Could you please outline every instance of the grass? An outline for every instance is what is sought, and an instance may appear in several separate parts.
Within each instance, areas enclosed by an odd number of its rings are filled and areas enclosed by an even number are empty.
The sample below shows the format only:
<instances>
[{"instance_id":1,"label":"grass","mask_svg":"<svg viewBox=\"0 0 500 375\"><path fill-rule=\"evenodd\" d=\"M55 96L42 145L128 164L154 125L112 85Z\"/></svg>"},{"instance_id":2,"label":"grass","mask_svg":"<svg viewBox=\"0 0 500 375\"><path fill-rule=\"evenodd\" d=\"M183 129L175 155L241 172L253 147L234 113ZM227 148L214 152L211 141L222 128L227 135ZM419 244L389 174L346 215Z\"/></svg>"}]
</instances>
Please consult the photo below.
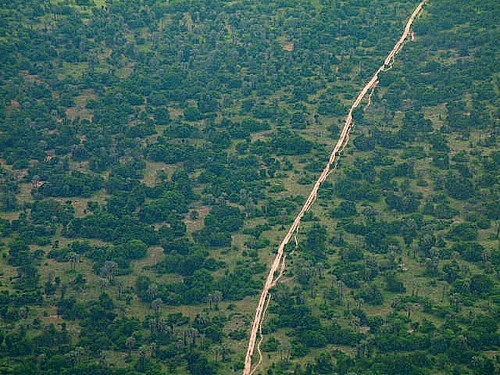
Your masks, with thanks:
<instances>
[{"instance_id":1,"label":"grass","mask_svg":"<svg viewBox=\"0 0 500 375\"><path fill-rule=\"evenodd\" d=\"M10 289L11 281L11 279L17 276L17 271L15 267L11 266L7 263L6 258L7 251L5 249L2 253L2 258L0 261L1 266L0 279L0 289L2 290L6 290Z\"/></svg>"},{"instance_id":2,"label":"grass","mask_svg":"<svg viewBox=\"0 0 500 375\"><path fill-rule=\"evenodd\" d=\"M79 95L74 98L75 106L66 110L66 114L70 119L74 120L77 118L89 120L93 119L93 111L86 108L85 107L88 101L97 99L97 96L94 91L95 90L84 90L81 95Z\"/></svg>"},{"instance_id":3,"label":"grass","mask_svg":"<svg viewBox=\"0 0 500 375\"><path fill-rule=\"evenodd\" d=\"M125 79L129 77L133 72L135 63L128 63L127 65L117 70L116 75L117 77L121 79Z\"/></svg>"},{"instance_id":4,"label":"grass","mask_svg":"<svg viewBox=\"0 0 500 375\"><path fill-rule=\"evenodd\" d=\"M330 125L344 122L342 117L328 118L322 115L320 124L313 123L303 130L292 130L319 145L311 155L296 157L287 157L294 165L294 169L283 173L271 183L283 185L286 190L268 194L275 199L284 199L294 195L303 197L291 215L285 215L284 226L278 225L261 235L271 241L270 246L258 250L257 261L269 265L274 257L276 249L310 190L312 184L303 184L298 181L306 175L313 183L319 174L305 171L305 166L314 159L323 164L336 141L327 130ZM191 306L162 306L162 314L181 312L192 320L201 312L226 316L229 320L225 328L226 333L240 329L248 330L257 301L258 296L252 296L239 301L222 301L218 311L208 309L206 304ZM86 275L88 288L81 293L70 288L66 294L87 302L97 299L99 294L98 282L99 278L92 270L92 263L84 259L73 272L69 263L59 263L49 259L39 266L42 284L55 269L63 284L69 284L79 272ZM412 292L413 284L418 285L419 295L425 295L438 304L446 305L447 301L441 302L441 291L445 283L439 280L434 286L421 276L424 270L422 263L410 257L405 249L401 256L409 271L397 274L407 287L407 295ZM181 276L171 274L159 275L151 268L164 257L161 247L151 247L146 258L132 262L133 274L115 277L129 287L133 287L137 275L146 275L159 284L183 281ZM310 96L306 107L310 118L315 108L314 102L329 89L339 90L336 94L347 107L363 83L355 71L337 82L321 82L322 89ZM210 256L226 262L231 271L242 257L242 249L250 236L236 233L233 237L233 249L210 249ZM314 207L314 214L328 229L328 237L333 236L338 221L329 217L329 210L338 203L339 198L328 196L320 189L320 196ZM117 298L116 286L111 285L106 290L127 315L143 318L152 312L151 307L135 298L130 305ZM66 112L71 119L92 119L92 111L85 109L86 101L98 98L90 89L75 98L75 106ZM157 185L157 172L164 171L169 177L178 166L148 162L142 182L149 186ZM203 220L210 210L208 206L198 203L190 209L198 213L198 219L191 218L190 212L185 216L189 235L203 228ZM369 130L373 124L383 121L378 102L380 98L374 97L374 103L367 110L367 123L363 127L355 126L353 136ZM353 165L355 157L370 157L370 153L362 153L350 146L342 159L342 167L330 177L329 182L334 182L341 177L345 166ZM71 198L77 217L84 217L88 201L99 201L102 205L109 196L102 191L91 198ZM380 306L362 305L369 315L386 315L393 310L389 304L397 295L383 291L385 302ZM88 68L86 63L69 64L65 63L61 66L60 79L81 77ZM445 105L423 108L425 116L431 119L438 130L442 127L446 113ZM0 288L11 289L9 278L17 275L15 268L8 265L5 257L0 260L2 267ZM48 315L41 320L58 324L62 320L55 315L55 307L49 305L59 299L57 294L49 299L49 304L38 309L37 314L43 316L44 310ZM369 204L379 212L379 218L386 220L398 220L400 216L388 211L383 200ZM331 345L323 349L313 350L310 355L297 361L304 364L320 352L338 349L353 356L354 348ZM227 340L233 352L232 359L239 359L245 351L247 340ZM494 226L490 229L480 231L480 240L493 251L498 249L498 240L488 239L495 230ZM321 291L331 282L326 278L320 281L318 297L308 300L316 315L320 315ZM429 180L431 169L430 157L415 162L417 171L422 174L422 178ZM32 203L31 184L22 184L18 198L24 203ZM452 150L472 150L470 142L449 137ZM418 186L412 181L411 190L423 194L425 198L434 193L432 182L427 186ZM108 351L107 361L121 366L125 365L123 353ZM287 94L283 91L273 96L285 111L296 111L284 99ZM423 313L418 306L412 312L412 319L419 321L425 317L438 323L439 319ZM108 49L101 54L101 63L97 70L106 73L109 68L106 60L112 51ZM280 356L276 353L265 353L263 371ZM128 64L117 71L117 77L127 78L135 67ZM452 206L463 212L473 209L467 203L452 200ZM401 125L404 112L398 111L390 127L395 129ZM268 140L273 131L252 134L252 140ZM290 341L290 331L279 330L274 334L282 341ZM181 119L184 111L174 106L169 109L173 119ZM246 219L245 228L266 222L264 218ZM311 223L303 222L298 238L301 243ZM290 273L281 281L293 287L297 285L296 279ZM385 151L395 158L397 163L402 162L400 150ZM143 51L151 51L152 43L146 42L138 47ZM18 213L2 213L2 218L17 219ZM330 264L337 262L340 256L338 251L328 259ZM347 234L348 243L360 242L360 238ZM346 306L338 306L338 317L347 324L342 316ZM61 246L66 246L71 240L58 236ZM88 166L83 163L79 165L72 164L72 168L85 170ZM106 0L94 0L96 7L105 6ZM377 88L377 96L383 96L387 88ZM470 140L479 139L480 132L474 132ZM481 271L476 265L471 265L472 273ZM26 75L27 80L36 81L39 77ZM225 270L218 270L213 276L221 277ZM267 270L255 278L261 280L267 275ZM347 296L352 305L359 303L351 296ZM320 7L319 0L311 0L314 7ZM289 265L296 260L295 255L288 259ZM383 282L377 279L376 283L382 290ZM77 326L70 323L72 329L77 334ZM191 17L186 17L187 22L193 27ZM144 28L141 35L149 41ZM133 35L127 35L128 40L133 42ZM229 367L223 364L225 370L230 373ZM368 56L377 51L368 50ZM104 244L98 241L90 241L96 244ZM347 294L355 291L347 288ZM395 179L400 184L404 179ZM55 0L61 5L65 1ZM201 185L196 192L202 192ZM58 198L62 203L67 199ZM238 120L238 115L230 118ZM42 247L46 252L50 247ZM433 219L427 215L424 219ZM231 311L229 305L235 305ZM286 157L279 157L283 161Z\"/></svg>"},{"instance_id":5,"label":"grass","mask_svg":"<svg viewBox=\"0 0 500 375\"><path fill-rule=\"evenodd\" d=\"M409 270L398 274L399 279L403 281L407 288L407 292L401 295L415 294L429 298L436 306L449 306L448 297L443 300L443 287L449 289L448 283L441 281L430 283L429 278L422 276L425 269L423 263L412 258L405 252L400 256ZM310 189L310 185L299 185L298 180L303 172L299 158L292 158L296 173L289 173L287 177L281 179L279 183L286 187L284 192L269 195L282 198L292 195L298 195L307 196ZM328 210L332 205L331 197L325 197L320 194L320 198L314 207L316 215L320 218L320 222L329 228L329 235L331 235L337 221L328 217ZM391 302L398 295L382 291L386 301L380 306L363 305L363 309L370 315L386 315L392 311ZM430 108L425 108L424 112L426 117L432 120L436 129L441 127L446 114L444 105ZM422 306L415 306L411 312L411 320L420 322L425 318L439 325L442 321L438 318L422 311ZM429 157L416 162L416 171L428 180L430 170L431 158ZM427 186L417 186L415 181L411 181L411 190L423 194L424 198L435 193L432 183ZM380 202L370 203L380 214L380 218L386 219L394 219L394 214L387 211L382 199ZM470 142L458 139L450 139L451 150L471 150ZM277 360L277 354L265 353L263 366L261 370L265 372L269 365ZM452 200L452 206L456 208L461 212L468 212L472 207L467 208L468 203ZM321 127L314 127L302 132L305 137L314 140L317 131L321 131ZM319 306L323 303L319 297L308 302L315 312L319 314ZM480 239L483 244L494 228L487 230L480 230ZM348 152L342 159L344 166L351 164L354 158ZM393 152L391 156L396 157L396 163L401 162L400 156L403 151ZM396 124L401 124L403 113L399 112L394 120ZM276 247L282 237L271 235L270 238L276 237L271 246ZM287 333L280 331L272 334L273 337L285 337ZM470 265L472 273L482 272L476 265ZM339 348L347 354L353 354L353 348ZM470 311L479 312L481 308L463 308L464 312ZM297 362L304 362L318 353L312 353ZM281 282L295 284L294 277ZM498 241L490 241L492 248L498 247ZM348 297L352 305L358 304L352 297ZM329 346L321 351L328 351L333 350L334 346ZM330 181L334 180L341 175L331 176ZM340 316L345 306L338 308ZM355 128L354 135L359 132L360 128ZM377 282L380 288L384 287L383 283ZM356 156L361 156L363 152L356 152ZM395 179L400 183L405 179ZM319 288L326 287L323 282ZM268 264L272 257L265 260ZM426 220L435 218L426 216ZM447 262L441 260L441 266ZM336 262L331 257L329 262ZM308 224L304 223L303 227L307 228ZM445 235L446 230L440 232ZM346 294L352 291L347 289ZM407 311L401 311L402 315Z\"/></svg>"},{"instance_id":6,"label":"grass","mask_svg":"<svg viewBox=\"0 0 500 375\"><path fill-rule=\"evenodd\" d=\"M205 205L201 205L203 206L193 208L186 216L187 216L184 222L186 223L188 236L192 237L193 233L200 230L204 228L203 219L208 215L210 211L210 207ZM196 212L197 218L195 219L191 216L192 212Z\"/></svg>"},{"instance_id":7,"label":"grass","mask_svg":"<svg viewBox=\"0 0 500 375\"><path fill-rule=\"evenodd\" d=\"M73 63L62 62L62 67L59 71L58 79L63 80L71 77L74 78L81 78L85 72L87 72L89 68L89 64L86 62L71 62Z\"/></svg>"},{"instance_id":8,"label":"grass","mask_svg":"<svg viewBox=\"0 0 500 375\"><path fill-rule=\"evenodd\" d=\"M146 166L143 179L142 180L143 183L150 187L152 187L158 184L158 173L164 173L168 176L171 176L176 169L177 169L175 165L158 162L146 161Z\"/></svg>"}]
</instances>

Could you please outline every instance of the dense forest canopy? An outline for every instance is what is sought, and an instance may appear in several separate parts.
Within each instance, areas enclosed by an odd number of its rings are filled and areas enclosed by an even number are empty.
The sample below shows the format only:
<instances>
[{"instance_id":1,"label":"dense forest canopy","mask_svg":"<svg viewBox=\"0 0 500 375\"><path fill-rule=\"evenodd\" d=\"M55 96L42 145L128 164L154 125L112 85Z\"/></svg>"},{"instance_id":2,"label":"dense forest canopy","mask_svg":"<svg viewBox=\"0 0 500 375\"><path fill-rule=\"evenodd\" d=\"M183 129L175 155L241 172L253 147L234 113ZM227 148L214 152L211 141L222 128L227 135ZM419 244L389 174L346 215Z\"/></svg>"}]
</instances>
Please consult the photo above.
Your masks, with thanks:
<instances>
[{"instance_id":1,"label":"dense forest canopy","mask_svg":"<svg viewBox=\"0 0 500 375\"><path fill-rule=\"evenodd\" d=\"M276 248L328 158L353 99L390 52L417 0L271 0L267 1L129 0L11 0L0 5L0 372L4 374L241 374L247 339L258 296ZM499 310L500 230L498 124L498 3L492 0L430 0L414 26L411 41L398 56L392 68L382 73L370 104L356 110L352 139L335 172L323 186L313 211L305 216L296 242L287 247L287 270L275 289L264 325L262 374L493 374L500 371Z\"/></svg>"}]
</instances>

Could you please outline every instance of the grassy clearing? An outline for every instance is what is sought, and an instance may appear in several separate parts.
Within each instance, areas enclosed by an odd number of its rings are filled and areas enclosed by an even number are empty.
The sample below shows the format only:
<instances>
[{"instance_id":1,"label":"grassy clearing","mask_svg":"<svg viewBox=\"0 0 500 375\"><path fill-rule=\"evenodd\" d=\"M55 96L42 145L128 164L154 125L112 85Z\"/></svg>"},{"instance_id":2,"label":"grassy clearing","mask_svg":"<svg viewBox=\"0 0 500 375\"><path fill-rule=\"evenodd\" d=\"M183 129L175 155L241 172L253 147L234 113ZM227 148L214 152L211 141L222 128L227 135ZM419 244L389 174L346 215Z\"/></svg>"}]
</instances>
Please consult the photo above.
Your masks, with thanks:
<instances>
[{"instance_id":1,"label":"grassy clearing","mask_svg":"<svg viewBox=\"0 0 500 375\"><path fill-rule=\"evenodd\" d=\"M175 165L158 162L146 161L146 167L144 172L144 176L142 180L143 183L150 187L153 187L158 184L158 173L164 174L167 176L171 176L176 169L177 169Z\"/></svg>"}]
</instances>

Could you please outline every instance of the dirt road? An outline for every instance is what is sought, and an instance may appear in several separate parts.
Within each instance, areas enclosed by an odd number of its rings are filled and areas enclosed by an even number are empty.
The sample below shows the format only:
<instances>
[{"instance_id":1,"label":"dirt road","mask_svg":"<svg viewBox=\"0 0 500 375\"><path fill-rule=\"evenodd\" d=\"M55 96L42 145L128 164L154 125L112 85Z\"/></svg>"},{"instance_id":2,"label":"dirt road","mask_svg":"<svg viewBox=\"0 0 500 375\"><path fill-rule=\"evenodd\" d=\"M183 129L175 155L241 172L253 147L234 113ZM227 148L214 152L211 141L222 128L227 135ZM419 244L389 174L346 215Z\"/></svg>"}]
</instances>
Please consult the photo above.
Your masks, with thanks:
<instances>
[{"instance_id":1,"label":"dirt road","mask_svg":"<svg viewBox=\"0 0 500 375\"><path fill-rule=\"evenodd\" d=\"M306 201L287 233L280 244L275 258L272 264L258 303L254 319L252 325L250 337L245 360L245 364L243 375L250 375L254 373L262 361L262 354L260 351L260 340L257 346L259 357L258 363L252 370L252 358L255 350L257 335L261 333L262 322L270 299L270 289L274 287L281 276L285 267L284 260L285 260L284 249L297 231L300 225L301 220L306 212L308 212L317 198L318 192L321 185L328 177L330 173L334 170L339 157L348 142L349 134L353 124L353 112L359 106L366 95L377 86L379 74L386 69L390 68L396 55L400 52L410 35L413 22L420 13L427 0L423 0L417 7L412 14L407 23L401 37L392 50L385 59L384 63L376 72L359 94L350 109L339 139L334 148L327 164L319 177L315 183Z\"/></svg>"}]
</instances>

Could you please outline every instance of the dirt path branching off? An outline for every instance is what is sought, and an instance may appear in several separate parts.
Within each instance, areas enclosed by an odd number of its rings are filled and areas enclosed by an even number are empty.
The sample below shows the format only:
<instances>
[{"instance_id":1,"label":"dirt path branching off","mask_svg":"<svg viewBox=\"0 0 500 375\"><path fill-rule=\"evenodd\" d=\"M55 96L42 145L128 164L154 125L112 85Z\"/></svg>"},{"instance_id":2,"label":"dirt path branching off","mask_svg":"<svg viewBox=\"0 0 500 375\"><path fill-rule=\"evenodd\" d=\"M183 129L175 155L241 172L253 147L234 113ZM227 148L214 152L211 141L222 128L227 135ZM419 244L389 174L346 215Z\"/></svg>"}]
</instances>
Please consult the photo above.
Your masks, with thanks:
<instances>
[{"instance_id":1,"label":"dirt path branching off","mask_svg":"<svg viewBox=\"0 0 500 375\"><path fill-rule=\"evenodd\" d=\"M336 144L331 154L330 159L319 177L315 183L308 197L301 210L296 217L292 225L280 244L276 256L273 261L259 300L252 325L249 342L245 359L245 363L243 375L250 375L254 373L262 361L262 354L260 350L260 344L262 340L261 329L264 316L271 298L270 290L274 287L284 271L285 267L285 258L284 249L289 242L296 234L299 228L301 220L306 212L308 212L317 198L319 189L321 185L335 168L339 158L349 139L349 134L353 125L353 113L360 104L367 94L371 93L377 85L379 80L379 74L391 67L395 57L401 50L411 35L411 28L416 18L421 12L423 7L427 2L427 0L423 0L416 8L410 17L406 25L401 37L387 57L384 62L361 91L352 105L349 111L339 139ZM252 359L256 346L259 355L258 361L252 370ZM257 338L257 334L261 336L260 341L256 344Z\"/></svg>"}]
</instances>

